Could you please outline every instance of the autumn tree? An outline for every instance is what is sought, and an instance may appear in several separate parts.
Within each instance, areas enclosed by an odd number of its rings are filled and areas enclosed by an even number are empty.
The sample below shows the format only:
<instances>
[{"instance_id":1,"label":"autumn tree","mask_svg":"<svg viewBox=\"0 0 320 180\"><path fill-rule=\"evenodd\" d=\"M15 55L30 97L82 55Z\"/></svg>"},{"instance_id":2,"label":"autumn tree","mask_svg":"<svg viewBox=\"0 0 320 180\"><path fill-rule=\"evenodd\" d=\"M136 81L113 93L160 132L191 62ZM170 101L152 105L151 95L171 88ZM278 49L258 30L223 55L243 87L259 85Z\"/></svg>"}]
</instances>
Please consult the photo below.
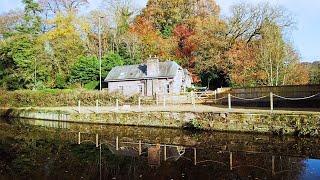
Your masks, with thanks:
<instances>
[{"instance_id":1,"label":"autumn tree","mask_svg":"<svg viewBox=\"0 0 320 180\"><path fill-rule=\"evenodd\" d=\"M232 7L232 16L227 19L228 30L226 36L228 40L227 50L228 48L227 58L230 63L229 70L232 84L238 86L253 86L264 85L275 86L289 84L306 84L305 80L308 73L300 76L300 83L297 78L294 78L288 74L293 71L297 71L305 72L304 68L300 66L300 60L299 58L284 37L287 32L294 26L294 21L289 13L284 9L277 6L273 6L267 3L262 3L255 5L241 3Z\"/></svg>"},{"instance_id":2,"label":"autumn tree","mask_svg":"<svg viewBox=\"0 0 320 180\"><path fill-rule=\"evenodd\" d=\"M7 37L11 35L15 32L16 28L19 23L22 23L23 19L23 12L19 11L9 11L9 12L1 14L0 17L0 37L1 39L5 39Z\"/></svg>"},{"instance_id":3,"label":"autumn tree","mask_svg":"<svg viewBox=\"0 0 320 180\"><path fill-rule=\"evenodd\" d=\"M259 39L261 32L262 28L264 27L266 23L271 23L276 25L282 30L290 30L295 24L294 20L291 14L283 8L278 6L267 3L262 3L262 2L255 5L248 3L242 3L236 4L231 7L231 16L227 18L228 30L227 35L229 39L231 45L237 41L235 40L243 40L248 43L255 39Z\"/></svg>"},{"instance_id":4,"label":"autumn tree","mask_svg":"<svg viewBox=\"0 0 320 180\"><path fill-rule=\"evenodd\" d=\"M185 21L186 20L196 16L202 16L202 17L215 15L219 15L219 8L217 4L216 4L214 0L148 0L146 8L144 8L140 16L144 17L153 24L156 29L159 30L164 37L168 37L171 36L175 26Z\"/></svg>"},{"instance_id":5,"label":"autumn tree","mask_svg":"<svg viewBox=\"0 0 320 180\"><path fill-rule=\"evenodd\" d=\"M124 58L126 64L132 64L139 63L141 58L140 47L141 47L137 35L130 30L133 23L135 17L138 11L132 0L120 0L116 1L108 0L104 0L105 5L104 8L109 10L107 15L109 22L110 26L109 37L109 42L110 46L109 50L117 53Z\"/></svg>"},{"instance_id":6,"label":"autumn tree","mask_svg":"<svg viewBox=\"0 0 320 180\"><path fill-rule=\"evenodd\" d=\"M257 55L258 49L257 45L251 43L247 43L244 41L238 41L232 47L226 54L230 61L232 69L231 67L229 71L230 78L232 81L232 86L239 87L252 87L257 86L263 83L263 81L267 78L265 73L263 70L259 68L257 59Z\"/></svg>"},{"instance_id":7,"label":"autumn tree","mask_svg":"<svg viewBox=\"0 0 320 180\"><path fill-rule=\"evenodd\" d=\"M56 27L55 28L42 35L42 42L45 44L44 49L45 54L46 52L47 61L50 66L47 66L51 74L52 79L51 86L54 87L57 80L62 81L66 81L71 70L71 68L75 61L79 57L85 53L84 44L81 38L81 35L79 31L76 26L77 20L73 12L69 12L67 15L57 14L55 18L48 22L52 25Z\"/></svg>"},{"instance_id":8,"label":"autumn tree","mask_svg":"<svg viewBox=\"0 0 320 180\"><path fill-rule=\"evenodd\" d=\"M155 29L154 28L152 23L145 19L141 17L140 17L135 20L135 23L131 26L130 31L132 35L137 37L141 53L141 55L142 59L146 59L150 56L157 56L162 58L163 59L168 59L171 57L170 54L170 50L172 47L172 43L169 42L170 40L162 38L160 32Z\"/></svg>"},{"instance_id":9,"label":"autumn tree","mask_svg":"<svg viewBox=\"0 0 320 180\"><path fill-rule=\"evenodd\" d=\"M39 3L47 14L48 15L54 15L60 13L72 11L77 11L82 7L89 4L89 1L87 0L39 0Z\"/></svg>"}]
</instances>

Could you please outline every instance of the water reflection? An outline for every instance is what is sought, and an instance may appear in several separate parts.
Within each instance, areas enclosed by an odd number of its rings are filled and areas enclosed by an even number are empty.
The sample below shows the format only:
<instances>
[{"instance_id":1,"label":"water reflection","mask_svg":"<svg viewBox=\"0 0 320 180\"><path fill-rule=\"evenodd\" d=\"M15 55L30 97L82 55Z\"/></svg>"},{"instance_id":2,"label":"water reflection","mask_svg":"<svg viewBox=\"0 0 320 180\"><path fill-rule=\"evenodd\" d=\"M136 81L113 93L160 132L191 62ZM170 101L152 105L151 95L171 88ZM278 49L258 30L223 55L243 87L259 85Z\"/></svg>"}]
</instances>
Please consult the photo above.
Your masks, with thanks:
<instances>
[{"instance_id":1,"label":"water reflection","mask_svg":"<svg viewBox=\"0 0 320 180\"><path fill-rule=\"evenodd\" d=\"M59 129L23 130L19 129L23 134L23 141L15 134L14 141L9 138L2 139L0 149L1 162L0 167L1 179L18 175L43 179L58 177L60 179L100 179L316 179L320 178L319 144L318 139L298 139L290 137L276 137L261 135L209 132L193 134L187 131L168 129L115 126L106 126L52 122L36 120L21 120L22 123L54 127ZM64 130L58 128L69 128Z\"/></svg>"},{"instance_id":2,"label":"water reflection","mask_svg":"<svg viewBox=\"0 0 320 180\"><path fill-rule=\"evenodd\" d=\"M102 157L101 152L105 148L113 154L128 157L138 157L151 167L160 169L167 165L166 169L170 169L170 165L177 163L188 164L192 164L198 168L205 167L210 167L217 168L226 173L222 177L244 177L261 179L291 177L302 178L305 176L299 176L300 172L305 172L310 170L306 168L305 158L301 157L279 156L268 153L245 151L228 151L223 148L219 148L209 149L192 147L180 146L169 144L153 144L140 142L129 142L121 140L118 136L113 140L107 140L103 138L99 140L99 135L96 133L96 147L99 147L100 153L99 161L100 170L105 166L101 162ZM81 133L79 133L78 140L79 145L84 142L88 142L95 143L91 140L87 140L81 139ZM306 177L319 176L320 174L316 172L312 174L308 173ZM186 173L182 173L181 177L184 176L195 177L187 173L187 170ZM317 167L311 165L312 169Z\"/></svg>"}]
</instances>

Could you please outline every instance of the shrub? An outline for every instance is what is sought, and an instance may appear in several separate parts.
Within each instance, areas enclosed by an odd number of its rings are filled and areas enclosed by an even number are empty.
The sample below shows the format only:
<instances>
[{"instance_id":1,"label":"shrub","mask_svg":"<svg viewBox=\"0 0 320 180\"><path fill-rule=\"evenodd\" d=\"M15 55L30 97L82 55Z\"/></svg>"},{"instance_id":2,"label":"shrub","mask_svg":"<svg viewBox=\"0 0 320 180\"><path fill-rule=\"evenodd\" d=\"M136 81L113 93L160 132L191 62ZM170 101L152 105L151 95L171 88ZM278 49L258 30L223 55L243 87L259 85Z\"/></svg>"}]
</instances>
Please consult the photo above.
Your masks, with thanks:
<instances>
[{"instance_id":1,"label":"shrub","mask_svg":"<svg viewBox=\"0 0 320 180\"><path fill-rule=\"evenodd\" d=\"M90 82L84 85L84 88L87 90L93 90L98 89L99 85L99 81L90 81Z\"/></svg>"}]
</instances>

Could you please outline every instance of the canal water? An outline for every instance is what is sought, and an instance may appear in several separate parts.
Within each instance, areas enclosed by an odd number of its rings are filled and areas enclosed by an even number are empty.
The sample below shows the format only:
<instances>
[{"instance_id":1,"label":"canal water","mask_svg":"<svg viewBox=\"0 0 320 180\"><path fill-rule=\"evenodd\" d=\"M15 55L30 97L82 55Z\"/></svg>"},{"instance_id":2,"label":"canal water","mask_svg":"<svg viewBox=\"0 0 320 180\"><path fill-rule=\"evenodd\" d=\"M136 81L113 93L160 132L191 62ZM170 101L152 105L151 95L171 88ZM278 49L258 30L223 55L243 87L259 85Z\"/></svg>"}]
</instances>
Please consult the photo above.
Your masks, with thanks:
<instances>
[{"instance_id":1,"label":"canal water","mask_svg":"<svg viewBox=\"0 0 320 180\"><path fill-rule=\"evenodd\" d=\"M30 120L17 119L13 120L2 120L0 124L0 179L153 179L240 179L320 179L320 144L318 138L306 138L284 137L238 133L210 132L193 132L185 130L141 127L115 126L105 126L89 124L82 124L37 120Z\"/></svg>"}]
</instances>

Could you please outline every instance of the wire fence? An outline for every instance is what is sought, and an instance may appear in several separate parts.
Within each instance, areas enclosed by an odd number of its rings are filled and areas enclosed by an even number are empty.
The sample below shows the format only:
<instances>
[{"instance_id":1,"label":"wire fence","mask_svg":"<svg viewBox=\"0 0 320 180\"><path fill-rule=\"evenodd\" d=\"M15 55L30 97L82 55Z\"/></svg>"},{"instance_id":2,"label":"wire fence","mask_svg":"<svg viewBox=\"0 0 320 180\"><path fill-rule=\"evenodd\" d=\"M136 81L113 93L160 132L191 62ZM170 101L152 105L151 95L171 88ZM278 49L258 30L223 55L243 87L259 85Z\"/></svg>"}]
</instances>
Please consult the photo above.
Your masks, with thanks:
<instances>
[{"instance_id":1,"label":"wire fence","mask_svg":"<svg viewBox=\"0 0 320 180\"><path fill-rule=\"evenodd\" d=\"M272 111L276 108L301 108L299 107L308 108L320 108L320 92L310 95L302 97L293 96L289 97L284 96L270 92L263 92L262 96L255 96L251 94L243 93L229 93L231 92L217 93L218 92L214 91L209 92L192 92L179 94L159 94L153 98L147 97L138 97L137 101L117 99L113 103L96 100L95 104L91 103L87 103L82 101L78 101L77 107L77 111L81 112L83 108L87 107L91 107L91 111L95 112L99 112L101 107L112 107L111 109L116 111L121 109L124 110L128 110L133 109L142 110L142 108L147 106L158 107L166 107L169 105L180 106L187 105L191 105L195 107L197 104L216 105L221 105L226 106L230 111L234 107L249 107L268 108Z\"/></svg>"},{"instance_id":2,"label":"wire fence","mask_svg":"<svg viewBox=\"0 0 320 180\"><path fill-rule=\"evenodd\" d=\"M238 94L233 94L229 93L219 94L219 95L216 101L216 104L223 105L228 105L229 109L233 106L248 107L259 107L264 108L269 107L272 111L275 107L280 108L312 108L319 109L320 107L320 93L317 93L310 95L302 97L293 96L289 97L284 96L270 92L268 92L268 95L258 96L259 97L254 97L250 94L244 94L246 93Z\"/></svg>"}]
</instances>

